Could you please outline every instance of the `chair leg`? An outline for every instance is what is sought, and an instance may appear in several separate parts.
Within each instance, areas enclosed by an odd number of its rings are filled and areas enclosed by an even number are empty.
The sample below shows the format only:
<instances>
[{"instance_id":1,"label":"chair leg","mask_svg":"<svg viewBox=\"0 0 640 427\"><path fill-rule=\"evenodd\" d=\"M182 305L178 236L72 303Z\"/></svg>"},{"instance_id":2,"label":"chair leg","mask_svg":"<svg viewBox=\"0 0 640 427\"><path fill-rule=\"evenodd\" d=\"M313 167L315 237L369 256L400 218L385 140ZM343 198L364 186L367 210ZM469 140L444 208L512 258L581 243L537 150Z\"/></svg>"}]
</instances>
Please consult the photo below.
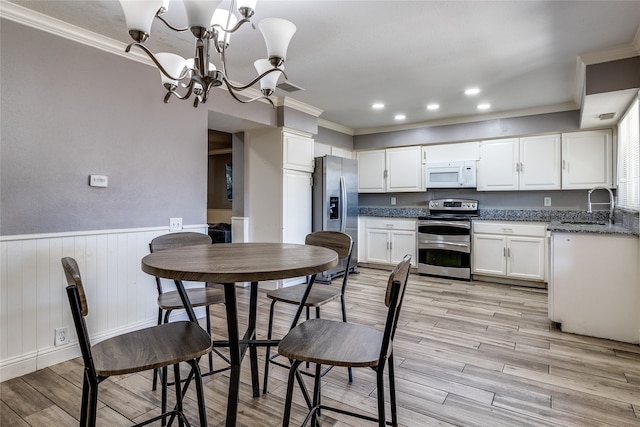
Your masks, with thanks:
<instances>
[{"instance_id":1,"label":"chair leg","mask_svg":"<svg viewBox=\"0 0 640 427\"><path fill-rule=\"evenodd\" d=\"M313 413L311 423L312 427L319 427L319 423L317 417L321 415L320 409L321 401L321 379L322 365L316 362L316 367L314 381L314 388L313 407L312 409Z\"/></svg>"},{"instance_id":2,"label":"chair leg","mask_svg":"<svg viewBox=\"0 0 640 427\"><path fill-rule=\"evenodd\" d=\"M300 361L294 361L290 369L288 377L286 397L285 402L285 406L282 427L288 427L290 422L291 410L293 391L294 381L296 376L296 372L298 368L301 363Z\"/></svg>"},{"instance_id":3,"label":"chair leg","mask_svg":"<svg viewBox=\"0 0 640 427\"><path fill-rule=\"evenodd\" d=\"M378 417L378 423L379 427L385 427L386 423L384 392L384 367L385 366L381 365L376 368L377 390Z\"/></svg>"},{"instance_id":4,"label":"chair leg","mask_svg":"<svg viewBox=\"0 0 640 427\"><path fill-rule=\"evenodd\" d=\"M343 322L347 323L346 306L344 296L343 294L340 299L341 303L342 312L342 316ZM349 383L353 383L353 376L352 369L350 366L348 369L348 377Z\"/></svg>"},{"instance_id":5,"label":"chair leg","mask_svg":"<svg viewBox=\"0 0 640 427\"><path fill-rule=\"evenodd\" d=\"M175 409L178 413L178 414L182 414L183 410L182 401L182 394L180 376L180 368L178 362L172 366L174 366L174 383L176 398L176 404ZM182 416L178 415L178 421L179 427L183 427L184 425Z\"/></svg>"},{"instance_id":6,"label":"chair leg","mask_svg":"<svg viewBox=\"0 0 640 427\"><path fill-rule=\"evenodd\" d=\"M168 380L167 375L168 377L168 369L165 365L165 367L161 368L160 378L161 384L161 413L164 414L167 412L167 393L168 385L167 387ZM161 424L162 426L166 426L166 416L163 416Z\"/></svg>"},{"instance_id":7,"label":"chair leg","mask_svg":"<svg viewBox=\"0 0 640 427\"><path fill-rule=\"evenodd\" d=\"M206 410L201 372L197 360L192 360L188 362L192 369L195 381L197 400L199 412L200 426L207 426Z\"/></svg>"},{"instance_id":8,"label":"chair leg","mask_svg":"<svg viewBox=\"0 0 640 427\"><path fill-rule=\"evenodd\" d=\"M388 378L390 393L390 403L392 422L392 426L396 427L398 426L397 411L396 393L395 386L395 379L393 351L388 358Z\"/></svg>"},{"instance_id":9,"label":"chair leg","mask_svg":"<svg viewBox=\"0 0 640 427\"><path fill-rule=\"evenodd\" d=\"M266 347L266 354L264 370L263 387L263 394L267 394L268 390L268 381L269 367L271 359L270 348L272 347L268 345ZM270 340L272 339L272 333L273 325L274 311L276 300L272 300L270 308L268 327L268 332L267 339Z\"/></svg>"},{"instance_id":10,"label":"chair leg","mask_svg":"<svg viewBox=\"0 0 640 427\"><path fill-rule=\"evenodd\" d=\"M89 374L87 369L85 368L83 377L82 398L81 405L80 424L78 424L82 427L86 427L88 419L88 406L90 387L88 377Z\"/></svg>"},{"instance_id":11,"label":"chair leg","mask_svg":"<svg viewBox=\"0 0 640 427\"><path fill-rule=\"evenodd\" d=\"M86 426L91 427L95 427L96 423L97 413L98 387L98 382L94 380L93 382L91 378L87 378L88 390L88 397L86 419Z\"/></svg>"},{"instance_id":12,"label":"chair leg","mask_svg":"<svg viewBox=\"0 0 640 427\"><path fill-rule=\"evenodd\" d=\"M154 392L157 388L157 382L159 374L159 369L155 368L153 372L153 378L152 389ZM163 324L162 323L162 309L158 308L158 314L157 325Z\"/></svg>"},{"instance_id":13,"label":"chair leg","mask_svg":"<svg viewBox=\"0 0 640 427\"><path fill-rule=\"evenodd\" d=\"M209 335L210 337L211 335L211 325L210 310L210 306L207 305L205 309L206 315L206 329ZM211 373L213 372L213 353L211 350L208 354L209 370L208 372Z\"/></svg>"}]
</instances>

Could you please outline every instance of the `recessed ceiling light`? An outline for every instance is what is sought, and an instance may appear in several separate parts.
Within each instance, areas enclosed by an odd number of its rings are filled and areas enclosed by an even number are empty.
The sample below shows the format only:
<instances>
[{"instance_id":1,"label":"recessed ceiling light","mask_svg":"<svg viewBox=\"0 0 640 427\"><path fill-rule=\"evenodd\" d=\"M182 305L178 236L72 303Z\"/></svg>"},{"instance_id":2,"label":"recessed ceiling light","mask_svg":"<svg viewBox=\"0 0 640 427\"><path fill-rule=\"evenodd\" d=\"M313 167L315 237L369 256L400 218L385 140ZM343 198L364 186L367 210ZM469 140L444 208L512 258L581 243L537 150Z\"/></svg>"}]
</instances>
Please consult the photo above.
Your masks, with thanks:
<instances>
[{"instance_id":1,"label":"recessed ceiling light","mask_svg":"<svg viewBox=\"0 0 640 427\"><path fill-rule=\"evenodd\" d=\"M488 103L477 104L477 109L481 110L485 110L490 108L492 106Z\"/></svg>"},{"instance_id":2,"label":"recessed ceiling light","mask_svg":"<svg viewBox=\"0 0 640 427\"><path fill-rule=\"evenodd\" d=\"M475 88L469 88L464 91L465 95L471 96L476 95L480 93L480 90L481 89L473 87Z\"/></svg>"},{"instance_id":3,"label":"recessed ceiling light","mask_svg":"<svg viewBox=\"0 0 640 427\"><path fill-rule=\"evenodd\" d=\"M406 116L403 114L396 114L394 118L396 119L394 120L402 120L406 119Z\"/></svg>"},{"instance_id":4,"label":"recessed ceiling light","mask_svg":"<svg viewBox=\"0 0 640 427\"><path fill-rule=\"evenodd\" d=\"M440 108L439 104L435 103L431 103L433 104L428 104L427 107L428 110L438 110Z\"/></svg>"},{"instance_id":5,"label":"recessed ceiling light","mask_svg":"<svg viewBox=\"0 0 640 427\"><path fill-rule=\"evenodd\" d=\"M375 109L383 109L384 107L384 103L374 103L373 105L372 103L372 108Z\"/></svg>"}]
</instances>

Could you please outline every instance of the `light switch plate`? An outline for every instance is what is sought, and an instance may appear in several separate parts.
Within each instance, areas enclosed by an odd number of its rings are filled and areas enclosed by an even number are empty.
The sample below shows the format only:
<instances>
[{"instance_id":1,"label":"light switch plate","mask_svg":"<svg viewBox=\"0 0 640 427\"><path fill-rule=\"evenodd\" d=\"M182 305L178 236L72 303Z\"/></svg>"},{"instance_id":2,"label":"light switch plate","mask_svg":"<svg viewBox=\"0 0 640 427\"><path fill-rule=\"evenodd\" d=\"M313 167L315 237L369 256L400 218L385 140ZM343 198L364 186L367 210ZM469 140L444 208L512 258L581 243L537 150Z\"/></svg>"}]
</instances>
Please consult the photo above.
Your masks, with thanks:
<instances>
[{"instance_id":1,"label":"light switch plate","mask_svg":"<svg viewBox=\"0 0 640 427\"><path fill-rule=\"evenodd\" d=\"M104 175L90 175L89 180L89 185L95 187L107 187L108 185L108 177Z\"/></svg>"},{"instance_id":2,"label":"light switch plate","mask_svg":"<svg viewBox=\"0 0 640 427\"><path fill-rule=\"evenodd\" d=\"M182 230L182 218L170 218L170 231L178 231Z\"/></svg>"}]
</instances>

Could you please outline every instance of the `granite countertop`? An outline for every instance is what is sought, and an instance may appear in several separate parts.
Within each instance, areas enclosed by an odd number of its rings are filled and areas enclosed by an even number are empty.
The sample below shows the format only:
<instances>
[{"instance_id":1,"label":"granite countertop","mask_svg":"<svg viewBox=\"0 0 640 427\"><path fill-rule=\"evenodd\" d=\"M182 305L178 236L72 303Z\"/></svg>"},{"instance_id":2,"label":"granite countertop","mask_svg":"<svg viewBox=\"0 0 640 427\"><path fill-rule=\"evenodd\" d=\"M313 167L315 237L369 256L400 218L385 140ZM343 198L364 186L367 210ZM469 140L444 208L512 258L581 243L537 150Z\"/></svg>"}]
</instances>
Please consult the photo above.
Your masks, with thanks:
<instances>
[{"instance_id":1,"label":"granite countertop","mask_svg":"<svg viewBox=\"0 0 640 427\"><path fill-rule=\"evenodd\" d=\"M600 211L589 213L582 211L563 210L509 209L480 209L478 216L473 219L478 220L521 221L537 221L549 223L548 230L554 232L572 232L627 235L639 237L640 231L637 214L633 216L615 214L615 224L608 226L608 219L609 215L608 211ZM359 216L406 218L417 218L426 216L430 213L427 207L359 207Z\"/></svg>"},{"instance_id":2,"label":"granite countertop","mask_svg":"<svg viewBox=\"0 0 640 427\"><path fill-rule=\"evenodd\" d=\"M553 221L548 225L547 229L552 232L586 233L607 234L614 234L634 236L638 236L640 232L636 229L635 231L620 224L615 224L609 225L608 222L593 223L587 222L573 222Z\"/></svg>"}]
</instances>

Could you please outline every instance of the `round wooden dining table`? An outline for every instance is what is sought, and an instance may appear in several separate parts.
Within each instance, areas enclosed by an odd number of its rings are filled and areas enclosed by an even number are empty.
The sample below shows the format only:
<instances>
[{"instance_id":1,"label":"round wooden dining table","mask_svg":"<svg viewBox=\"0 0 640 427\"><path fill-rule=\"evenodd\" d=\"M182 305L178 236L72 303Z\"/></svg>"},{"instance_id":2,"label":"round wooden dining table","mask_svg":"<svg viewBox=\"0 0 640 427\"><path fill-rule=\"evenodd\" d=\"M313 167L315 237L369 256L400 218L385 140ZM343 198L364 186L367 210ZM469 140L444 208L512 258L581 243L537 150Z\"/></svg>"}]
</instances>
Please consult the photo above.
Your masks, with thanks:
<instances>
[{"instance_id":1,"label":"round wooden dining table","mask_svg":"<svg viewBox=\"0 0 640 427\"><path fill-rule=\"evenodd\" d=\"M183 285L182 281L210 282L224 284L225 302L227 318L228 341L215 341L213 345L217 347L228 347L230 355L230 377L226 424L227 427L236 426L241 363L248 348L250 354L253 395L257 398L260 394L258 371L257 346L277 345L277 340L256 340L256 326L258 291L259 281L287 279L302 276L311 276L306 293L291 325L297 324L317 273L328 270L337 265L339 257L335 251L322 247L298 244L280 243L231 243L226 244L197 245L164 250L149 254L142 259L142 270L150 275L174 280L190 320L197 321L196 317ZM235 282L251 282L248 324L244 336L240 338L239 333L236 290Z\"/></svg>"}]
</instances>

